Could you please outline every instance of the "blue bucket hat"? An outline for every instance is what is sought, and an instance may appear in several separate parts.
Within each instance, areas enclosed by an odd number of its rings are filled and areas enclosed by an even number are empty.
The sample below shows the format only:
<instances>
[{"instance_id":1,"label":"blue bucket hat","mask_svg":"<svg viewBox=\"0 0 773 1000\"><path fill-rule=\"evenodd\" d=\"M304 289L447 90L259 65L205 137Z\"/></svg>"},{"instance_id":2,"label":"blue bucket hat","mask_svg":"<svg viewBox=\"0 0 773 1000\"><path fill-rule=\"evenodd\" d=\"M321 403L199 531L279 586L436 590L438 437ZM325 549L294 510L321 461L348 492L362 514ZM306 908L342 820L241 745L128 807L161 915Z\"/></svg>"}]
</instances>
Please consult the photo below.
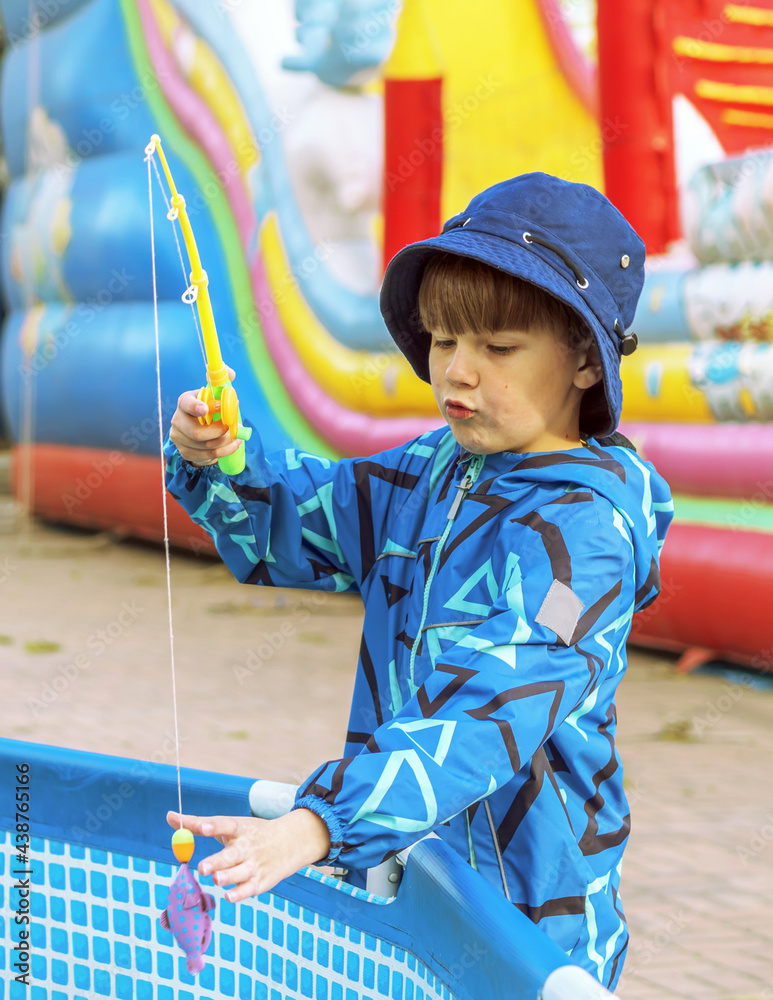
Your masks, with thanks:
<instances>
[{"instance_id":1,"label":"blue bucket hat","mask_svg":"<svg viewBox=\"0 0 773 1000\"><path fill-rule=\"evenodd\" d=\"M380 297L381 310L389 332L420 378L429 382L429 336L420 319L418 301L423 272L433 253L440 251L471 258L536 285L570 307L586 324L598 345L604 380L584 393L580 418L580 431L586 436L603 437L614 433L620 417L622 390L619 371L620 357L634 352L638 342L635 334L627 332L633 320L644 277L645 248L641 238L605 196L589 185L569 182L544 173L529 173L498 183L476 196L465 210L447 221L440 235L405 247L394 256L386 270Z\"/></svg>"}]
</instances>

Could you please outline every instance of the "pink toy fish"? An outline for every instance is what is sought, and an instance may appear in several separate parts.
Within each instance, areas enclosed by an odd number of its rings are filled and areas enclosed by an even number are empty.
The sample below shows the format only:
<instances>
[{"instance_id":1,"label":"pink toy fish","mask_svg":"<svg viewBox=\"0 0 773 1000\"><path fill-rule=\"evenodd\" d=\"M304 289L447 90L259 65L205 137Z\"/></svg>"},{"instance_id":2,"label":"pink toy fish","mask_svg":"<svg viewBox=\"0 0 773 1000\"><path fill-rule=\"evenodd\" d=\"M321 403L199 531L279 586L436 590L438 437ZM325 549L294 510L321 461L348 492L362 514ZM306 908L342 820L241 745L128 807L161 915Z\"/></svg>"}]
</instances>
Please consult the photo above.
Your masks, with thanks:
<instances>
[{"instance_id":1,"label":"pink toy fish","mask_svg":"<svg viewBox=\"0 0 773 1000\"><path fill-rule=\"evenodd\" d=\"M168 906L160 913L160 922L163 928L170 931L186 955L186 965L188 972L194 975L203 970L205 962L203 957L208 947L212 934L210 910L214 910L215 900L211 894L202 892L194 874L189 868L188 863L183 863L170 887Z\"/></svg>"}]
</instances>

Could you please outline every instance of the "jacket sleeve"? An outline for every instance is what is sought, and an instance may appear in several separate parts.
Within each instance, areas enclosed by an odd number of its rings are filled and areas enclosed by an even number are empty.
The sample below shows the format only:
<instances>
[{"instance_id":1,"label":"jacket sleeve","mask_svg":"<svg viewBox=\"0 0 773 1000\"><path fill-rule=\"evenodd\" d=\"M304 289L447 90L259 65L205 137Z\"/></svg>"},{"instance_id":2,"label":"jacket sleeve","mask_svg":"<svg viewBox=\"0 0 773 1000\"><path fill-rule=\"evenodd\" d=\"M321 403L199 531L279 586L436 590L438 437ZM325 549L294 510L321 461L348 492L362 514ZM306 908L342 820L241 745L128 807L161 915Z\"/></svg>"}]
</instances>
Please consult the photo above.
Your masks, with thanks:
<instances>
[{"instance_id":1,"label":"jacket sleeve","mask_svg":"<svg viewBox=\"0 0 773 1000\"><path fill-rule=\"evenodd\" d=\"M336 461L290 449L266 457L257 433L247 444L247 466L238 476L229 478L215 465L200 468L187 463L169 439L165 445L167 489L194 521L203 527L212 538L224 562L240 582L336 591L357 591L375 561L394 490L407 496L418 477L403 469L404 446L368 459L343 459Z\"/></svg>"},{"instance_id":2,"label":"jacket sleeve","mask_svg":"<svg viewBox=\"0 0 773 1000\"><path fill-rule=\"evenodd\" d=\"M581 729L592 724L583 716L611 697L625 665L624 643L630 627L633 604L632 542L628 526L608 501L596 498L599 521L590 527L577 509L586 505L549 504L524 519L504 525L496 545L495 562L501 583L487 619L444 648L435 639L430 672L415 694L392 719L379 727L359 755L325 764L300 788L295 806L311 808L327 822L333 846L329 858L358 869L369 867L415 841L520 774L526 780L532 755L566 721Z\"/></svg>"}]
</instances>

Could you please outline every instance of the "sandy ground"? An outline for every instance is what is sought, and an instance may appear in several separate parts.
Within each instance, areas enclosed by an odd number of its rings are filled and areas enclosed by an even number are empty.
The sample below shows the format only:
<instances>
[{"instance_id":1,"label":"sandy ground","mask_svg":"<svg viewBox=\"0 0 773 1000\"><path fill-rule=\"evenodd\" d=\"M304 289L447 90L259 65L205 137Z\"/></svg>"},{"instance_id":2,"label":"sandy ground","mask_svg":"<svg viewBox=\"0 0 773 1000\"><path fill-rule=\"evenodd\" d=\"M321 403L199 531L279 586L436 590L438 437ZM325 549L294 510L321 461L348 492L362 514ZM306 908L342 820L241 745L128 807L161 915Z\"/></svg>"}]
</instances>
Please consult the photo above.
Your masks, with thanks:
<instances>
[{"instance_id":1,"label":"sandy ground","mask_svg":"<svg viewBox=\"0 0 773 1000\"><path fill-rule=\"evenodd\" d=\"M773 693L730 682L726 676L677 675L672 658L633 650L619 699L620 745L634 820L622 884L634 940L619 994L630 1000L672 996L703 1000L769 1000L773 995L773 816L771 768L773 757ZM100 535L37 524L21 532L0 534L0 729L5 737L174 763L171 667L165 564L161 549ZM176 553L172 559L172 603L182 765L298 783L321 761L339 755L346 723L362 615L357 597L240 587L222 566L208 558Z\"/></svg>"}]
</instances>

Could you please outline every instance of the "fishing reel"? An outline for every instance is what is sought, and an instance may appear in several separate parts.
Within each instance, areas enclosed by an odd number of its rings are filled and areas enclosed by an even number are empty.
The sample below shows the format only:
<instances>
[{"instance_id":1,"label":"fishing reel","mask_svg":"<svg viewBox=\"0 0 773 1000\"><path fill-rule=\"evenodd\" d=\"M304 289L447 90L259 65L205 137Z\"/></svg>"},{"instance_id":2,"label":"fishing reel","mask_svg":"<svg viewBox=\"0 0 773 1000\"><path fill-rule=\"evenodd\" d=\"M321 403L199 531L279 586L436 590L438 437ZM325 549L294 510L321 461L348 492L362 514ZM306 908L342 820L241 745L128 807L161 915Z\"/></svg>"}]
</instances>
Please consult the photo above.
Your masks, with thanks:
<instances>
[{"instance_id":1,"label":"fishing reel","mask_svg":"<svg viewBox=\"0 0 773 1000\"><path fill-rule=\"evenodd\" d=\"M214 385L208 382L198 393L197 398L207 406L207 413L197 418L201 426L210 425L215 421L220 421L228 431L232 440L249 441L253 430L241 424L237 393L229 382L222 386ZM231 455L218 459L218 464L221 470L228 475L236 475L245 469L245 445L241 443L239 449Z\"/></svg>"}]
</instances>

